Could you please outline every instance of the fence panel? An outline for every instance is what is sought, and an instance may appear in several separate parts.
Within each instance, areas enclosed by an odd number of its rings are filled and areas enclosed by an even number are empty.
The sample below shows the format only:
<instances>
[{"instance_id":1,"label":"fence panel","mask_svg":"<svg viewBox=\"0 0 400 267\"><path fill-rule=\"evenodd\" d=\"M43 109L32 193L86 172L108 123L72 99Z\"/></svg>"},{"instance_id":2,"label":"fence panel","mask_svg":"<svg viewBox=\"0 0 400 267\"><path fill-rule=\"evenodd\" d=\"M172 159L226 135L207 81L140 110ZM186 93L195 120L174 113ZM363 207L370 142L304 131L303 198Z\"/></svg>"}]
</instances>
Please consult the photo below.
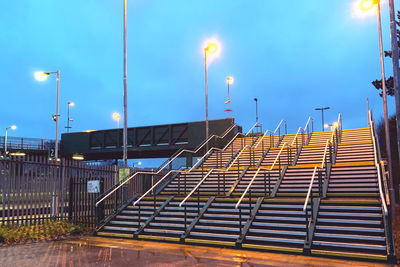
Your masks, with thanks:
<instances>
[{"instance_id":1,"label":"fence panel","mask_svg":"<svg viewBox=\"0 0 400 267\"><path fill-rule=\"evenodd\" d=\"M46 157L35 155L27 155L23 157L12 157L0 159L0 224L34 224L50 219L71 219L78 223L83 223L87 225L94 225L94 201L97 194L87 192L87 182L91 180L103 180L103 188L107 189L115 183L118 171L117 166L104 166L63 159L57 162ZM77 194L71 196L70 191ZM69 188L72 182L74 188ZM72 202L75 206L69 207Z\"/></svg>"}]
</instances>

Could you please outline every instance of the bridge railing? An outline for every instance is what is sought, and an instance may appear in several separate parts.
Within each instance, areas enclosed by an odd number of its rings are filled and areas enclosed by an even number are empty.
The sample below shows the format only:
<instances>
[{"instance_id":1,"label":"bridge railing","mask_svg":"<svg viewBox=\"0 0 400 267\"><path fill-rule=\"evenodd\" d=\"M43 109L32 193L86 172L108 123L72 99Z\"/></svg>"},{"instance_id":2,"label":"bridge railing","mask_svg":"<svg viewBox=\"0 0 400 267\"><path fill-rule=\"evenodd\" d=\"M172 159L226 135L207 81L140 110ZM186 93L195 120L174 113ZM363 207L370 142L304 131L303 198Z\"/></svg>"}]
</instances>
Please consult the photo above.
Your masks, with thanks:
<instances>
[{"instance_id":1,"label":"bridge railing","mask_svg":"<svg viewBox=\"0 0 400 267\"><path fill-rule=\"evenodd\" d=\"M54 140L35 138L34 138L12 137L8 136L7 139L7 149L29 150L47 150L54 146L55 144L55 140ZM5 136L0 136L0 149L4 149L5 147Z\"/></svg>"}]
</instances>

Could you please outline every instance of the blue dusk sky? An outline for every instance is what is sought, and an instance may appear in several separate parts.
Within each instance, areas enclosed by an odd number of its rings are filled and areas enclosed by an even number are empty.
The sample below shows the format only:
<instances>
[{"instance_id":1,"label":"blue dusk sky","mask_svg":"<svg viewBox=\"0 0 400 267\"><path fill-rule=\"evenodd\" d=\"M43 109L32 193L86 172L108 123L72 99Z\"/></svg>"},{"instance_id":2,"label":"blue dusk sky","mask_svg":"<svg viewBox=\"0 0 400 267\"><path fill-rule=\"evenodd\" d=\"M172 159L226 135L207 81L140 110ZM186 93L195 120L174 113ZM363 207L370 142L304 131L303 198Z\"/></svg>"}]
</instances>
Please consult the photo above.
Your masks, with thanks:
<instances>
[{"instance_id":1,"label":"blue dusk sky","mask_svg":"<svg viewBox=\"0 0 400 267\"><path fill-rule=\"evenodd\" d=\"M316 0L298 1L241 0L128 0L128 127L205 120L204 51L202 45L209 37L220 41L219 56L214 58L209 67L209 119L225 118L227 92L226 77L233 76L235 80L230 89L232 115L245 131L255 123L254 97L259 98L259 117L265 129L273 129L281 119L287 120L289 131L293 133L306 123L308 116L314 117L316 130L321 129L321 114L313 109L324 105L332 108L326 112L326 122L333 122L342 112L344 128L367 127L367 97L377 120L382 116L382 100L370 81L380 78L379 47L376 14L360 17L353 10L353 1L345 0L326 1ZM60 130L65 133L67 117L67 101L73 101L76 105L71 108L72 131L77 131L115 128L118 124L112 118L113 111L123 113L123 0L19 0L15 1L2 1L0 21L0 47L2 52L0 78L1 98L0 127L4 129L13 124L19 127L9 135L55 139L55 123L50 119L56 108L56 77L52 76L44 82L37 82L33 77L34 71L61 71L60 94ZM390 50L389 18L387 1L382 1L383 42L385 50ZM385 58L386 76L392 75L392 67L390 58ZM389 97L389 114L394 113L394 97Z\"/></svg>"}]
</instances>

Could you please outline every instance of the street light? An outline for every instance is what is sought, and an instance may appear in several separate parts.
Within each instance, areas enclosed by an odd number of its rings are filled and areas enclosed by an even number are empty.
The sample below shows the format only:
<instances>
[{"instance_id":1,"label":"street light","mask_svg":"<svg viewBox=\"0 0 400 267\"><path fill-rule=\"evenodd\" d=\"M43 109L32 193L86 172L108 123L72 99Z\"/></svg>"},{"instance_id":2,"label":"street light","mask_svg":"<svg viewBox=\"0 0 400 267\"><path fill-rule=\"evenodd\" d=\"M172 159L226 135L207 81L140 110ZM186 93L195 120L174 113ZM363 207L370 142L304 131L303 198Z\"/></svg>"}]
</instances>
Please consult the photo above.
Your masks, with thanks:
<instances>
[{"instance_id":1,"label":"street light","mask_svg":"<svg viewBox=\"0 0 400 267\"><path fill-rule=\"evenodd\" d=\"M375 5L377 10L377 19L379 40L380 60L381 69L382 85L383 108L384 112L385 139L386 143L386 150L388 162L389 174L389 191L391 203L392 211L393 218L395 218L395 212L396 214L395 206L396 200L395 202L394 187L392 177L392 167L390 145L389 130L389 126L387 110L386 85L384 65L383 49L382 34L381 25L380 2L379 0L362 0L360 4L360 8L364 11L371 10Z\"/></svg>"},{"instance_id":2,"label":"street light","mask_svg":"<svg viewBox=\"0 0 400 267\"><path fill-rule=\"evenodd\" d=\"M327 110L331 108L329 107L322 107L320 108L315 108L315 110L320 110L322 113L322 131L324 131L324 110Z\"/></svg>"},{"instance_id":3,"label":"street light","mask_svg":"<svg viewBox=\"0 0 400 267\"><path fill-rule=\"evenodd\" d=\"M115 111L112 115L113 119L118 121L117 122L118 127L116 128L120 128L119 127L120 114L116 112Z\"/></svg>"},{"instance_id":4,"label":"street light","mask_svg":"<svg viewBox=\"0 0 400 267\"><path fill-rule=\"evenodd\" d=\"M227 77L228 93L227 97L228 96L227 102L226 100L225 104L227 104L227 109L223 110L226 112L227 112L227 116L229 119L229 112L233 112L232 111L229 107L230 102L229 89L230 84L233 84L234 81L233 77Z\"/></svg>"},{"instance_id":5,"label":"street light","mask_svg":"<svg viewBox=\"0 0 400 267\"><path fill-rule=\"evenodd\" d=\"M208 139L209 133L208 113L208 54L213 54L217 52L217 46L215 42L210 42L205 46L204 50L205 54L205 83L206 105L206 139ZM208 144L206 149L208 150Z\"/></svg>"},{"instance_id":6,"label":"street light","mask_svg":"<svg viewBox=\"0 0 400 267\"><path fill-rule=\"evenodd\" d=\"M68 111L67 126L64 128L67 128L67 133L68 133L70 128L73 128L69 126L69 122L71 121L71 122L73 121L72 117L71 119L69 115L70 113L70 107L76 106L75 105L75 103L73 102L68 102Z\"/></svg>"},{"instance_id":7,"label":"street light","mask_svg":"<svg viewBox=\"0 0 400 267\"><path fill-rule=\"evenodd\" d=\"M55 72L35 72L34 77L39 81L44 81L52 74L57 74L57 98L56 109L56 113L57 114L53 115L53 119L55 119L56 125L56 134L55 153L55 159L58 160L58 134L59 116L59 91L60 75L60 71L58 70Z\"/></svg>"},{"instance_id":8,"label":"street light","mask_svg":"<svg viewBox=\"0 0 400 267\"><path fill-rule=\"evenodd\" d=\"M8 129L15 130L17 127L14 125L10 125L12 126L6 127L5 136L5 142L4 147L5 153L3 154L7 155L7 141L8 133Z\"/></svg>"}]
</instances>

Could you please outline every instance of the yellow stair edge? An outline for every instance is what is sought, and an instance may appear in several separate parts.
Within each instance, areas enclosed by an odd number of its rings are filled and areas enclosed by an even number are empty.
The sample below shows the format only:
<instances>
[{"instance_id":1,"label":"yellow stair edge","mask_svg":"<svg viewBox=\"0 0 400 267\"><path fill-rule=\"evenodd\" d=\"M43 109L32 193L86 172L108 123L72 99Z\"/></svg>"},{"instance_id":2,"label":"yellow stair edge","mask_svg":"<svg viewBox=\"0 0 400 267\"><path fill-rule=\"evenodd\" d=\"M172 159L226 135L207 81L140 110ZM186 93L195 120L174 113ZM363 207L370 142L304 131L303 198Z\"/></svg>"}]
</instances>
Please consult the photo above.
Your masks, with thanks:
<instances>
[{"instance_id":1,"label":"yellow stair edge","mask_svg":"<svg viewBox=\"0 0 400 267\"><path fill-rule=\"evenodd\" d=\"M368 141L354 142L340 143L337 145L341 146L348 145L352 145L367 144L371 144L373 143L372 140L370 141Z\"/></svg>"},{"instance_id":2,"label":"yellow stair edge","mask_svg":"<svg viewBox=\"0 0 400 267\"><path fill-rule=\"evenodd\" d=\"M347 131L353 131L364 130L369 129L367 130L371 129L367 127L366 128L362 128L352 129L348 129L342 130L342 132Z\"/></svg>"},{"instance_id":3,"label":"yellow stair edge","mask_svg":"<svg viewBox=\"0 0 400 267\"><path fill-rule=\"evenodd\" d=\"M292 248L282 247L269 246L252 244L242 244L242 248L247 248L263 250L274 251L282 251L291 252L302 253L303 251L303 249Z\"/></svg>"},{"instance_id":4,"label":"yellow stair edge","mask_svg":"<svg viewBox=\"0 0 400 267\"><path fill-rule=\"evenodd\" d=\"M375 164L375 162L373 161L360 161L358 162L347 162L337 163L332 166L333 167L349 167L366 166L374 166Z\"/></svg>"},{"instance_id":5,"label":"yellow stair edge","mask_svg":"<svg viewBox=\"0 0 400 267\"><path fill-rule=\"evenodd\" d=\"M312 250L311 253L315 255L325 255L332 256L345 257L354 258L369 259L376 260L387 261L387 256L381 255L377 255L361 254L355 253L337 252L333 251L317 250Z\"/></svg>"},{"instance_id":6,"label":"yellow stair edge","mask_svg":"<svg viewBox=\"0 0 400 267\"><path fill-rule=\"evenodd\" d=\"M138 238L140 239L144 239L157 240L166 241L179 242L180 240L180 238L169 237L161 236L144 235L139 235Z\"/></svg>"},{"instance_id":7,"label":"yellow stair edge","mask_svg":"<svg viewBox=\"0 0 400 267\"><path fill-rule=\"evenodd\" d=\"M322 199L321 202L322 203L329 203L336 204L334 203L341 204L345 204L349 203L354 204L379 204L381 203L377 200L364 200L366 201L360 200L350 200L352 199L346 200L326 200Z\"/></svg>"},{"instance_id":8,"label":"yellow stair edge","mask_svg":"<svg viewBox=\"0 0 400 267\"><path fill-rule=\"evenodd\" d=\"M378 197L379 195L379 193L327 193L327 197L337 196L341 196L341 197L345 196L356 197L364 197Z\"/></svg>"},{"instance_id":9,"label":"yellow stair edge","mask_svg":"<svg viewBox=\"0 0 400 267\"><path fill-rule=\"evenodd\" d=\"M133 238L133 234L129 234L117 233L113 233L101 232L97 232L97 236L110 237L116 237L129 238Z\"/></svg>"},{"instance_id":10,"label":"yellow stair edge","mask_svg":"<svg viewBox=\"0 0 400 267\"><path fill-rule=\"evenodd\" d=\"M192 243L207 244L211 244L225 246L229 246L234 247L236 245L235 242L222 241L212 240L208 240L196 239L186 238L185 241L185 243Z\"/></svg>"}]
</instances>

